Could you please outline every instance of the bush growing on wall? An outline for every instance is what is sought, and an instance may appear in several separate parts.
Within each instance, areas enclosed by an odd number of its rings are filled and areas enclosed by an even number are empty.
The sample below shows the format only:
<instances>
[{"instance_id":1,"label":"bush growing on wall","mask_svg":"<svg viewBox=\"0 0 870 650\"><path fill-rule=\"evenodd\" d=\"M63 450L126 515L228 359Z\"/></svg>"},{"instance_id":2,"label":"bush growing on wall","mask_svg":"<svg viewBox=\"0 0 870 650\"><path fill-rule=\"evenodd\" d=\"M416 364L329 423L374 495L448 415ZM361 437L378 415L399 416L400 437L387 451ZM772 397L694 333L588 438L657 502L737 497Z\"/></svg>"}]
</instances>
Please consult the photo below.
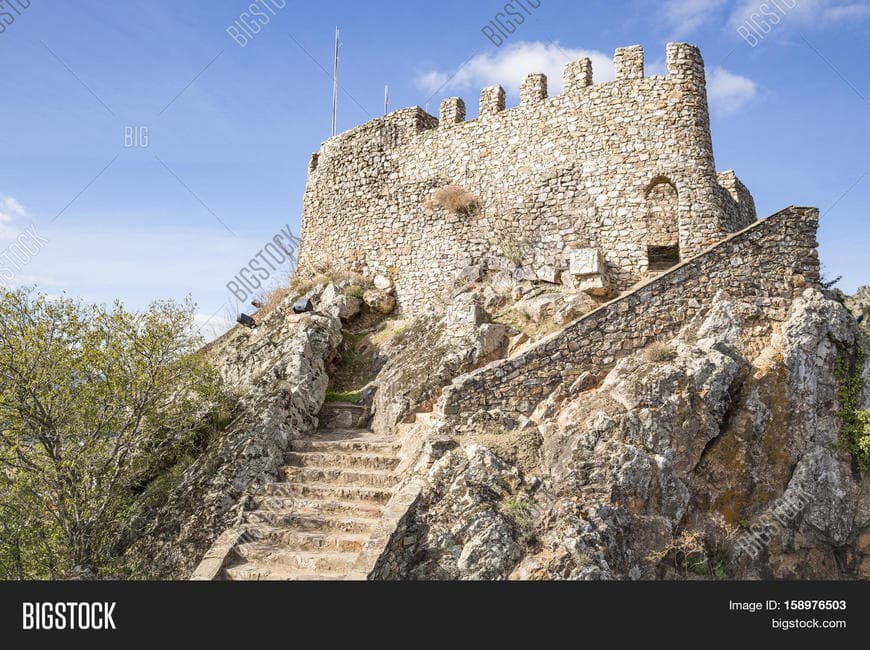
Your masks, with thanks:
<instances>
[{"instance_id":1,"label":"bush growing on wall","mask_svg":"<svg viewBox=\"0 0 870 650\"><path fill-rule=\"evenodd\" d=\"M441 207L451 212L458 214L472 215L479 205L479 200L476 196L456 185L450 184L437 189L433 194L429 201L429 205Z\"/></svg>"}]
</instances>

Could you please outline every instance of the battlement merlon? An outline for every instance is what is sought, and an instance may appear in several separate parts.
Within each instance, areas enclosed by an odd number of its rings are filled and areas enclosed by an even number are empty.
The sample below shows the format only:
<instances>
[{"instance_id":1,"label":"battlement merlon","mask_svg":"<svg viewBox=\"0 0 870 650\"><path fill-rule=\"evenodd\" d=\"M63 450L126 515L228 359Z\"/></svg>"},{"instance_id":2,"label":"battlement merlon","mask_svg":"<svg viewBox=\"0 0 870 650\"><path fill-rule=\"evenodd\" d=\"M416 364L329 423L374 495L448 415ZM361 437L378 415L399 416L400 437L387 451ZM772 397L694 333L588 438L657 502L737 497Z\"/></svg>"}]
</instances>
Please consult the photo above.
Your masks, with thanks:
<instances>
[{"instance_id":1,"label":"battlement merlon","mask_svg":"<svg viewBox=\"0 0 870 650\"><path fill-rule=\"evenodd\" d=\"M663 77L646 77L644 69L644 51L640 44L616 49L614 55L615 80L593 85L593 67L590 58L583 58L567 63L563 70L564 89L561 95L548 96L548 79L543 73L529 74L521 84L519 106L508 108L505 103L504 89L499 86L491 86L481 90L479 103L478 119L485 119L513 109L532 106L548 99L553 100L563 95L586 92L591 88L647 79L667 79L690 81L689 91L705 88L704 62L697 46L685 43L668 43L666 49L667 75ZM452 97L441 102L439 120L419 107L401 109L363 124L333 137L323 143L321 153L348 139L359 140L361 135L376 137L379 142L402 145L422 131L438 127L448 128L466 121L465 101L460 98ZM312 158L311 170L316 169L316 158ZM388 139L384 137L384 130L390 131Z\"/></svg>"}]
</instances>

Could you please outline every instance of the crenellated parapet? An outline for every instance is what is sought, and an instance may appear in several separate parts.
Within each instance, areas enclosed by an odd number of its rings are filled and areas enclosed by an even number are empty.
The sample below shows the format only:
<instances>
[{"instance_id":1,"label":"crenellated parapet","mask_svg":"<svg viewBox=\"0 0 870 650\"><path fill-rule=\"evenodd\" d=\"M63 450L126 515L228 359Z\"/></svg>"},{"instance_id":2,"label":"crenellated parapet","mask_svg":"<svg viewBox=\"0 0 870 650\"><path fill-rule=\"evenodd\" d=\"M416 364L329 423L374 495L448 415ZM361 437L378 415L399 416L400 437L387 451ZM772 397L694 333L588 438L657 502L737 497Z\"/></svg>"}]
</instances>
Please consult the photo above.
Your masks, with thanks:
<instances>
[{"instance_id":1,"label":"crenellated parapet","mask_svg":"<svg viewBox=\"0 0 870 650\"><path fill-rule=\"evenodd\" d=\"M664 77L646 78L644 72L644 49L636 45L616 49L614 56L615 81L593 85L593 66L590 58L582 58L567 63L563 70L563 90L560 95L550 96L548 92L548 77L542 73L533 73L526 76L520 86L518 107L507 107L504 89L499 86L492 86L482 89L479 102L478 119L497 115L513 108L530 107L548 99L555 100L562 96L591 91L594 85L595 90L603 90L613 85L628 81L648 80L651 88L663 80L692 81L697 84L699 94L703 93L704 79L704 65L700 52L696 46L684 43L671 43L667 45L666 56L668 74ZM428 124L421 127L419 120L407 120L407 111L422 111L422 109L402 109L382 118L377 118L368 124L374 124L388 120L398 127L413 135L433 126L451 127L457 124L476 121L467 119L466 101L459 97L450 97L441 102L438 119L432 117ZM349 136L353 136L366 124L331 138L329 142Z\"/></svg>"},{"instance_id":2,"label":"crenellated parapet","mask_svg":"<svg viewBox=\"0 0 870 650\"><path fill-rule=\"evenodd\" d=\"M452 97L443 100L440 105L440 122L441 126L445 127L465 121L466 115L466 109L464 101L460 98Z\"/></svg>"},{"instance_id":3,"label":"crenellated parapet","mask_svg":"<svg viewBox=\"0 0 870 650\"><path fill-rule=\"evenodd\" d=\"M548 85L546 75L541 73L535 73L527 76L520 86L520 101L521 105L535 104L546 99L548 92Z\"/></svg>"}]
</instances>

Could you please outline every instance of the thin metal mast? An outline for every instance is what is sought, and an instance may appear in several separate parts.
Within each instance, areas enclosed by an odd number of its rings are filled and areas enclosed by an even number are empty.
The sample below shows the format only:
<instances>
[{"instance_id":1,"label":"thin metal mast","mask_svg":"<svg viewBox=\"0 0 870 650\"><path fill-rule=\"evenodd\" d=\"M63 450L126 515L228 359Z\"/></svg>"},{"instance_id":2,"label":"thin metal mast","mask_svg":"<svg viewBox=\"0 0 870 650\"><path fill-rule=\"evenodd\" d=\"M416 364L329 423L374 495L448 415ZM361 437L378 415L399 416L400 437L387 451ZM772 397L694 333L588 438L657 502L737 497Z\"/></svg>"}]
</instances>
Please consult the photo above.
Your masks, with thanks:
<instances>
[{"instance_id":1,"label":"thin metal mast","mask_svg":"<svg viewBox=\"0 0 870 650\"><path fill-rule=\"evenodd\" d=\"M339 28L336 26L335 38L333 88L332 111L332 122L331 135L335 137L337 129L337 114L338 92L339 43Z\"/></svg>"}]
</instances>

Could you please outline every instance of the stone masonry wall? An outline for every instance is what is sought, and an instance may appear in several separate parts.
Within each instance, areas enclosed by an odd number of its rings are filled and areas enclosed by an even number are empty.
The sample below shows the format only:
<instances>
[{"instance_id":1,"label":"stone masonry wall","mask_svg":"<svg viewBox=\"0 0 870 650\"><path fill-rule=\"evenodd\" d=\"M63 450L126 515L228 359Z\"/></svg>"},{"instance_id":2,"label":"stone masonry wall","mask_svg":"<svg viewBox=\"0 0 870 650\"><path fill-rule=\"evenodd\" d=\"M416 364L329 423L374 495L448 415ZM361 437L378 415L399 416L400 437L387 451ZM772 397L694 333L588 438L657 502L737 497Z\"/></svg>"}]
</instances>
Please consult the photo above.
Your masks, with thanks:
<instances>
[{"instance_id":1,"label":"stone masonry wall","mask_svg":"<svg viewBox=\"0 0 870 650\"><path fill-rule=\"evenodd\" d=\"M521 415L527 415L559 384L572 382L587 372L592 383L619 359L659 339L674 335L690 319L710 304L717 291L726 291L737 303L747 331L756 339L761 335L769 335L773 324L784 320L794 295L819 282L819 263L816 248L818 209L791 207L730 237L709 250L628 294L597 309L565 329L548 337L520 356L495 362L463 377L445 389L437 407L461 429L469 424L469 418L497 409L500 416L517 421ZM744 341L749 359L759 352L751 349L752 341Z\"/></svg>"},{"instance_id":2,"label":"stone masonry wall","mask_svg":"<svg viewBox=\"0 0 870 650\"><path fill-rule=\"evenodd\" d=\"M756 210L753 197L746 186L739 180L733 171L720 172L717 176L722 195L721 202L725 207L725 216L727 227L730 231L738 231L748 226L756 220Z\"/></svg>"},{"instance_id":3,"label":"stone masonry wall","mask_svg":"<svg viewBox=\"0 0 870 650\"><path fill-rule=\"evenodd\" d=\"M696 47L674 42L667 46L667 76L643 77L643 50L637 46L616 51L616 80L593 85L591 62L586 58L566 65L564 93L547 98L547 77L531 74L521 86L521 105L505 110L504 90L497 86L482 90L478 119L467 121L464 101L455 97L442 102L440 121L418 108L403 109L327 140L312 158L305 195L299 265L301 274L313 274L318 268L345 267L367 275L383 272L393 277L400 309L412 312L424 310L462 267L484 258L520 258L524 265L568 268L568 248L600 248L612 279L621 290L641 280L648 267L648 190L666 181L674 189L673 210L656 221L668 232L677 234L683 258L693 255L754 219L754 212L719 184L712 152L703 61ZM453 213L430 202L436 188L455 183L480 199L477 208Z\"/></svg>"}]
</instances>

